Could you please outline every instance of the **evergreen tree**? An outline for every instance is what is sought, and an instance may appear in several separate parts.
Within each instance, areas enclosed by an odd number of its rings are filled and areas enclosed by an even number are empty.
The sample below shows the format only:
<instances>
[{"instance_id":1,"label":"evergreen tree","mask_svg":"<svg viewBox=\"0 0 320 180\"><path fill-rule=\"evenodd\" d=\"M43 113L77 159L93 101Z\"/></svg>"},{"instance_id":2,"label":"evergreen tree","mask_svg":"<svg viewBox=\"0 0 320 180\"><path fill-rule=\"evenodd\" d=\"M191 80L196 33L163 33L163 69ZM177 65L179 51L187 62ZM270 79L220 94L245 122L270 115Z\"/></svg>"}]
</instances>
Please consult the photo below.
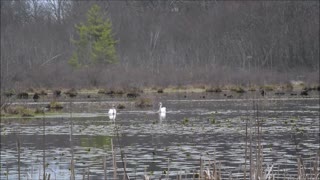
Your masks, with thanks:
<instances>
[{"instance_id":1,"label":"evergreen tree","mask_svg":"<svg viewBox=\"0 0 320 180\"><path fill-rule=\"evenodd\" d=\"M112 24L108 18L104 19L102 14L101 9L98 5L94 5L87 11L87 20L84 24L80 23L81 24L76 26L77 33L79 37L79 40L72 40L76 46L76 50L69 61L69 64L75 67L89 66L95 64L112 64L117 62L115 46L116 42L112 35Z\"/></svg>"}]
</instances>

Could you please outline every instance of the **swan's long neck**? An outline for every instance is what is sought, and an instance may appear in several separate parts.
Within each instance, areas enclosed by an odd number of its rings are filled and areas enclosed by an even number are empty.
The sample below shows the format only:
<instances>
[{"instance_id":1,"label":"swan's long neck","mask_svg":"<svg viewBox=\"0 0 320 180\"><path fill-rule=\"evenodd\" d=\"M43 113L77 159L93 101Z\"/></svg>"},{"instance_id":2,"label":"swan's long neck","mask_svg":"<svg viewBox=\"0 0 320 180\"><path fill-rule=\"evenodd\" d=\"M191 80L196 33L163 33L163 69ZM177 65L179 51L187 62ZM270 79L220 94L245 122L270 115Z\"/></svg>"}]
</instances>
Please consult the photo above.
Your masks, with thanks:
<instances>
[{"instance_id":1,"label":"swan's long neck","mask_svg":"<svg viewBox=\"0 0 320 180\"><path fill-rule=\"evenodd\" d=\"M162 105L161 103L159 109L161 112Z\"/></svg>"}]
</instances>

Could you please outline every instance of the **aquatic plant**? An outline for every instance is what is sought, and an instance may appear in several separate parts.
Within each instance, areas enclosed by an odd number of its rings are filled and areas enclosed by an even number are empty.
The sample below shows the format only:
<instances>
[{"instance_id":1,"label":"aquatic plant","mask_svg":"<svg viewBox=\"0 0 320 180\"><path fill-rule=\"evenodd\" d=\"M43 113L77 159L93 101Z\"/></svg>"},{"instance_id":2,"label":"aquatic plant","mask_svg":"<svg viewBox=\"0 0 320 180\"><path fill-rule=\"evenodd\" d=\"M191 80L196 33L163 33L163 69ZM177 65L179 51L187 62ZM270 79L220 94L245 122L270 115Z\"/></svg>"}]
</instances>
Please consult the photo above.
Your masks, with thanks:
<instances>
[{"instance_id":1,"label":"aquatic plant","mask_svg":"<svg viewBox=\"0 0 320 180\"><path fill-rule=\"evenodd\" d=\"M152 100L150 98L142 97L143 98L138 98L135 102L135 106L140 108L151 107L152 105Z\"/></svg>"},{"instance_id":2,"label":"aquatic plant","mask_svg":"<svg viewBox=\"0 0 320 180\"><path fill-rule=\"evenodd\" d=\"M59 90L57 89L53 91L53 95L57 97L61 95L61 90Z\"/></svg>"},{"instance_id":3,"label":"aquatic plant","mask_svg":"<svg viewBox=\"0 0 320 180\"><path fill-rule=\"evenodd\" d=\"M4 91L4 93L3 93L6 97L10 97L14 95L15 95L15 91L12 89L10 90Z\"/></svg>"},{"instance_id":4,"label":"aquatic plant","mask_svg":"<svg viewBox=\"0 0 320 180\"><path fill-rule=\"evenodd\" d=\"M56 110L63 109L63 108L62 104L56 101L51 101L49 105L47 107L50 109L55 109Z\"/></svg>"},{"instance_id":5,"label":"aquatic plant","mask_svg":"<svg viewBox=\"0 0 320 180\"><path fill-rule=\"evenodd\" d=\"M234 86L230 88L230 91L233 91L239 93L244 93L245 91L242 87L238 86Z\"/></svg>"},{"instance_id":6,"label":"aquatic plant","mask_svg":"<svg viewBox=\"0 0 320 180\"><path fill-rule=\"evenodd\" d=\"M74 97L78 95L78 93L75 88L72 88L70 89L65 92L64 93L70 97Z\"/></svg>"},{"instance_id":7,"label":"aquatic plant","mask_svg":"<svg viewBox=\"0 0 320 180\"><path fill-rule=\"evenodd\" d=\"M252 86L248 88L248 91L256 91L256 87Z\"/></svg>"},{"instance_id":8,"label":"aquatic plant","mask_svg":"<svg viewBox=\"0 0 320 180\"><path fill-rule=\"evenodd\" d=\"M164 91L162 88L160 89L159 90L158 88L157 93L163 93Z\"/></svg>"},{"instance_id":9,"label":"aquatic plant","mask_svg":"<svg viewBox=\"0 0 320 180\"><path fill-rule=\"evenodd\" d=\"M17 98L20 99L28 99L29 95L27 92L20 92L17 94Z\"/></svg>"},{"instance_id":10,"label":"aquatic plant","mask_svg":"<svg viewBox=\"0 0 320 180\"><path fill-rule=\"evenodd\" d=\"M265 86L261 86L260 89L262 89L266 91L273 91L275 88L275 86L271 85L263 85Z\"/></svg>"},{"instance_id":11,"label":"aquatic plant","mask_svg":"<svg viewBox=\"0 0 320 180\"><path fill-rule=\"evenodd\" d=\"M12 106L14 107L9 107L4 110L5 115L18 115L22 117L30 117L34 116L34 110L30 108L28 108L21 106Z\"/></svg>"},{"instance_id":12,"label":"aquatic plant","mask_svg":"<svg viewBox=\"0 0 320 180\"><path fill-rule=\"evenodd\" d=\"M106 90L104 89L99 89L97 93L100 94L106 94Z\"/></svg>"},{"instance_id":13,"label":"aquatic plant","mask_svg":"<svg viewBox=\"0 0 320 180\"><path fill-rule=\"evenodd\" d=\"M205 92L213 92L217 93L222 92L221 88L219 87L210 87L206 89Z\"/></svg>"},{"instance_id":14,"label":"aquatic plant","mask_svg":"<svg viewBox=\"0 0 320 180\"><path fill-rule=\"evenodd\" d=\"M189 123L189 119L188 118L184 118L182 122L183 125L187 125Z\"/></svg>"},{"instance_id":15,"label":"aquatic plant","mask_svg":"<svg viewBox=\"0 0 320 180\"><path fill-rule=\"evenodd\" d=\"M125 109L125 105L123 104L118 104L117 107L117 109Z\"/></svg>"}]
</instances>

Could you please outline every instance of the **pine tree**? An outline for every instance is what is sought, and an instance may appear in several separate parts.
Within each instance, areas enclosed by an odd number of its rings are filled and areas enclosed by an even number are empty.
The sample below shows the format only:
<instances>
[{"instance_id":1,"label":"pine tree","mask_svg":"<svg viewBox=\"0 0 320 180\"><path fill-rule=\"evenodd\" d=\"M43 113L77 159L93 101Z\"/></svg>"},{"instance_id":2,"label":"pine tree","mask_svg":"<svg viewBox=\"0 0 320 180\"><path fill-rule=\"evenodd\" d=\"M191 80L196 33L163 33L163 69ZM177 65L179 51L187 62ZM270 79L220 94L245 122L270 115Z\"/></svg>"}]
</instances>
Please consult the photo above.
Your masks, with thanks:
<instances>
[{"instance_id":1,"label":"pine tree","mask_svg":"<svg viewBox=\"0 0 320 180\"><path fill-rule=\"evenodd\" d=\"M76 30L80 40L72 40L76 46L76 50L69 61L69 64L75 67L89 66L96 64L112 64L117 62L115 46L116 42L113 37L112 32L112 26L111 22L108 18L104 19L102 14L101 9L98 5L94 5L87 11L87 20L84 24L82 23L76 26Z\"/></svg>"}]
</instances>

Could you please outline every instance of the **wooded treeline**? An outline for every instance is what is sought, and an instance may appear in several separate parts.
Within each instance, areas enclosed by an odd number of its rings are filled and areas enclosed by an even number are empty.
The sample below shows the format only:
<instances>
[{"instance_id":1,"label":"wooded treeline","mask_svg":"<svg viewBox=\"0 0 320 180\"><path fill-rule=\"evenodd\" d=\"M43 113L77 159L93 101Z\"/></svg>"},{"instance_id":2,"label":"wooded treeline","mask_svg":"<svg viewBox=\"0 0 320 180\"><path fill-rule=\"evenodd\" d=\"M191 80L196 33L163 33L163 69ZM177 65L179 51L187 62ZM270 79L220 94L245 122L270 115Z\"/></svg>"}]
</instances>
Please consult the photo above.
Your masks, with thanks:
<instances>
[{"instance_id":1,"label":"wooded treeline","mask_svg":"<svg viewBox=\"0 0 320 180\"><path fill-rule=\"evenodd\" d=\"M304 75L317 80L316 75L319 71L319 1L214 1L210 0L189 1L175 0L113 1L109 0L99 1L33 0L1 1L1 88L24 87L78 87L109 86L173 85L205 83L242 83L250 80L254 82L277 81L276 74L279 81L286 81L299 75ZM75 25L85 21L87 12L93 4L99 5L107 18L111 19L113 36L117 42L116 47L116 56L119 63L90 66L82 68L75 68L67 64L75 48L71 40L78 38L75 29Z\"/></svg>"}]
</instances>

